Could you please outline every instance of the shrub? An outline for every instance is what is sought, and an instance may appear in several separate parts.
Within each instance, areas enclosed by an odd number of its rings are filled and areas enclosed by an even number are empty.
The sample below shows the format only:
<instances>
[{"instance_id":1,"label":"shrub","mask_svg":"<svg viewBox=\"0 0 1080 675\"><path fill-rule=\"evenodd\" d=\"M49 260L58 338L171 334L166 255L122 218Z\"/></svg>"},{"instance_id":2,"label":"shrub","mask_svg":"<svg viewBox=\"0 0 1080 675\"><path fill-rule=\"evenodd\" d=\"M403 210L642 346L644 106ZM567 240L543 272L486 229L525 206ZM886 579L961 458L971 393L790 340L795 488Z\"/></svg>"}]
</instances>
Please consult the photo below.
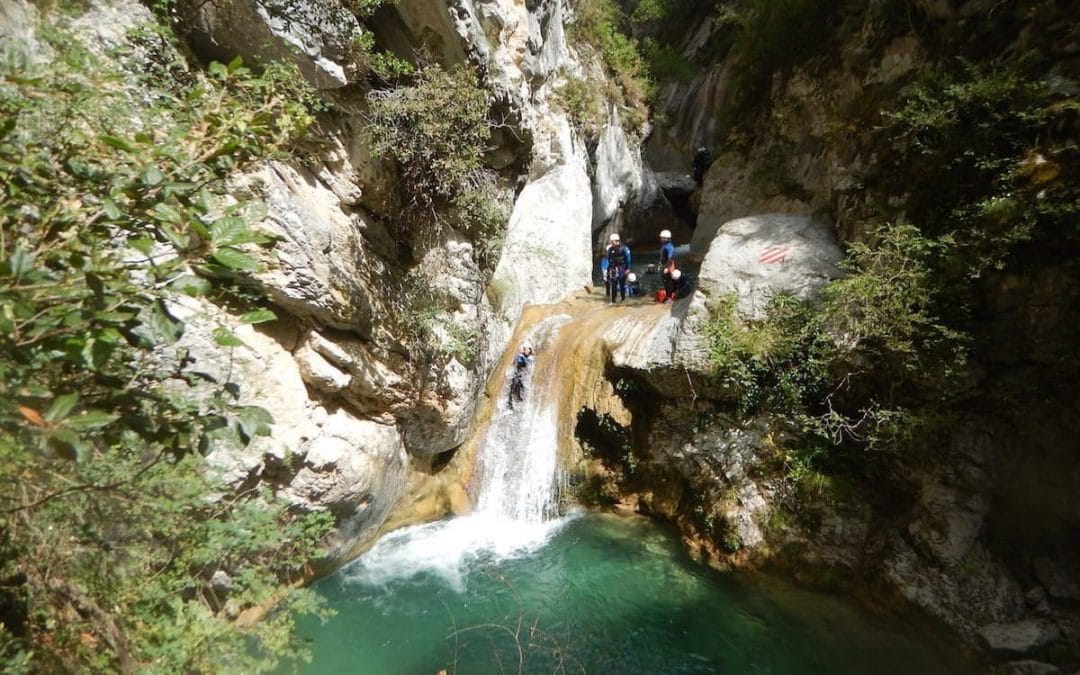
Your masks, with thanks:
<instances>
[{"instance_id":1,"label":"shrub","mask_svg":"<svg viewBox=\"0 0 1080 675\"><path fill-rule=\"evenodd\" d=\"M580 78L571 76L556 90L557 100L568 113L572 122L582 133L592 136L598 135L602 129L605 122L604 101L601 91L595 84Z\"/></svg>"},{"instance_id":2,"label":"shrub","mask_svg":"<svg viewBox=\"0 0 1080 675\"><path fill-rule=\"evenodd\" d=\"M290 612L284 611L249 631L229 620L242 610L282 597L312 611L312 595L286 593L281 583L298 577L328 525L327 518L298 518L267 494L229 496L201 459L217 440L243 444L269 431L270 418L263 409L236 405L234 384L224 382L202 401L185 394L187 385L201 380L186 355L169 352L185 326L168 311L170 294L205 295L260 268L252 248L271 243L248 226L258 204L220 208L226 178L237 169L291 147L312 124L311 99L295 74L276 66L257 76L239 63L210 65L208 77L196 74L172 91L143 90L111 63L96 58L71 35L52 33L53 63L32 67L22 54L8 49L0 66L0 430L0 563L7 636L0 636L0 664L45 672L150 669L164 672L265 670L293 649ZM252 323L274 319L271 311L259 308L244 317ZM223 328L217 334L224 349L237 340Z\"/></svg>"},{"instance_id":3,"label":"shrub","mask_svg":"<svg viewBox=\"0 0 1080 675\"><path fill-rule=\"evenodd\" d=\"M927 367L924 359L932 345L959 341L962 336L947 327L934 312L934 304L938 290L932 271L933 258L946 254L952 244L950 239L935 240L927 237L912 225L885 225L871 233L871 243L854 243L841 267L848 273L846 277L833 282L825 290L824 318L829 330L847 347L869 353L876 359L889 359L912 371Z\"/></svg>"},{"instance_id":4,"label":"shrub","mask_svg":"<svg viewBox=\"0 0 1080 675\"><path fill-rule=\"evenodd\" d=\"M816 326L811 309L788 296L777 296L770 305L766 319L747 323L736 314L736 297L728 296L721 300L706 330L709 341L709 358L714 374L737 393L736 411L742 416L767 408L784 413L797 413L818 393L825 379L824 340Z\"/></svg>"},{"instance_id":5,"label":"shrub","mask_svg":"<svg viewBox=\"0 0 1080 675\"><path fill-rule=\"evenodd\" d=\"M478 254L486 269L494 269L499 237L509 216L498 195L496 175L482 164L490 134L488 93L477 85L474 72L464 67L447 70L430 63L417 72L412 83L394 89L373 91L369 96L371 132L376 153L394 159L403 183L402 192L407 208L400 221L399 242L414 249L414 257L441 242L447 227L459 227L477 243Z\"/></svg>"},{"instance_id":6,"label":"shrub","mask_svg":"<svg viewBox=\"0 0 1080 675\"><path fill-rule=\"evenodd\" d=\"M1077 236L1080 211L1080 190L1077 186L1078 151L1065 130L1080 111L1073 94L1076 85L1064 79L1033 78L1016 64L991 70L965 64L957 73L927 76L887 119L888 123L879 133L879 139L889 145L896 160L894 173L903 177L904 193L898 194L885 183L881 186L886 195L900 197L908 211L908 218L931 236L949 236L954 244L951 254L937 270L961 283L964 277L978 277L989 270L1002 268L1016 245L1037 236L1057 238Z\"/></svg>"},{"instance_id":7,"label":"shrub","mask_svg":"<svg viewBox=\"0 0 1080 675\"><path fill-rule=\"evenodd\" d=\"M589 45L598 52L609 73L618 86L618 97L630 110L627 119L637 119L639 127L648 116L646 104L652 88L645 63L638 49L638 43L624 26L628 20L613 0L577 0L576 5L576 16L571 28L571 35L577 42Z\"/></svg>"}]
</instances>

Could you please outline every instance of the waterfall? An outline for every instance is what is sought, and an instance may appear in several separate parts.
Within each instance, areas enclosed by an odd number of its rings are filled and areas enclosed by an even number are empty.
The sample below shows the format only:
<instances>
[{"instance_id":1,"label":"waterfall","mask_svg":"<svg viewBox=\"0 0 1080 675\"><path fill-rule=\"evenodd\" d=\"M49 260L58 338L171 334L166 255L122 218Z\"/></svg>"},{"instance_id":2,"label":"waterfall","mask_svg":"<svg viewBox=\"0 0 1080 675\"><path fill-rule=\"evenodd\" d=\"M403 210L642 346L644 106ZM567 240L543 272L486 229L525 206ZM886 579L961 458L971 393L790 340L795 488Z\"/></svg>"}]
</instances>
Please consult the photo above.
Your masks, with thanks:
<instances>
[{"instance_id":1,"label":"waterfall","mask_svg":"<svg viewBox=\"0 0 1080 675\"><path fill-rule=\"evenodd\" d=\"M459 591L464 589L466 569L475 560L513 558L541 547L568 519L558 517L558 459L560 394L556 349L546 354L545 347L552 345L560 327L572 318L566 314L544 318L527 331L523 340L536 349L535 361L527 376L524 400L510 409L507 399L512 359L503 359L502 385L493 402L490 421L479 444L473 477L475 512L464 516L399 530L386 535L344 572L348 580L379 588L395 580L422 574L434 574ZM513 353L520 349L520 340L508 348Z\"/></svg>"},{"instance_id":2,"label":"waterfall","mask_svg":"<svg viewBox=\"0 0 1080 675\"><path fill-rule=\"evenodd\" d=\"M477 514L524 523L539 523L556 517L558 509L557 479L558 475L558 389L553 381L558 370L555 363L540 368L540 361L545 358L545 346L552 344L560 326L571 318L565 315L556 315L543 320L528 331L524 341L536 350L535 362L527 375L524 401L518 403L511 410L507 395L511 373L505 373L502 393L495 402L495 410L479 450L475 477L478 484L476 494ZM516 351L520 345L512 344L510 349Z\"/></svg>"}]
</instances>

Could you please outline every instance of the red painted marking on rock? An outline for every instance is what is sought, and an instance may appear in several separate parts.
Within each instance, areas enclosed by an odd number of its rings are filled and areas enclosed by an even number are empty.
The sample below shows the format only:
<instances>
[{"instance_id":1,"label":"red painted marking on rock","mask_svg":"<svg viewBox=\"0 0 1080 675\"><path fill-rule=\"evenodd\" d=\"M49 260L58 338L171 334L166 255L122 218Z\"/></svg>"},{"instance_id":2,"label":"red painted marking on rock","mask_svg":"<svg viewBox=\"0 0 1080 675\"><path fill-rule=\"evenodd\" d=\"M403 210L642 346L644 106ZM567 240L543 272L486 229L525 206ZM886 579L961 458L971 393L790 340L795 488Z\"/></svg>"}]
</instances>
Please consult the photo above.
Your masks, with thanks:
<instances>
[{"instance_id":1,"label":"red painted marking on rock","mask_svg":"<svg viewBox=\"0 0 1080 675\"><path fill-rule=\"evenodd\" d=\"M781 263L785 261L790 249L786 246L773 246L764 250L759 258L759 262L764 263Z\"/></svg>"}]
</instances>

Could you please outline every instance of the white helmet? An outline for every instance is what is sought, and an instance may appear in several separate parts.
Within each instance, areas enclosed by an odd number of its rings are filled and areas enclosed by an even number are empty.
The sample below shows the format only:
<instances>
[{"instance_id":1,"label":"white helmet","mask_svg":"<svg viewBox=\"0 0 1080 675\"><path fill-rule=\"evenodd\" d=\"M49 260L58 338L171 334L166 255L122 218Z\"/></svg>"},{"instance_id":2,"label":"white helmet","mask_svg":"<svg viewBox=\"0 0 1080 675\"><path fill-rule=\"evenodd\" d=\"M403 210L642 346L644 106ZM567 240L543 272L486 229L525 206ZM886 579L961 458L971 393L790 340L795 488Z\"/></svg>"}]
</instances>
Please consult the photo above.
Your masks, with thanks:
<instances>
[{"instance_id":1,"label":"white helmet","mask_svg":"<svg viewBox=\"0 0 1080 675\"><path fill-rule=\"evenodd\" d=\"M620 235L617 233L612 233L609 238L611 242L619 242L620 240Z\"/></svg>"},{"instance_id":2,"label":"white helmet","mask_svg":"<svg viewBox=\"0 0 1080 675\"><path fill-rule=\"evenodd\" d=\"M673 280L677 280L681 278L682 274L680 269L676 269L671 272L671 277Z\"/></svg>"},{"instance_id":3,"label":"white helmet","mask_svg":"<svg viewBox=\"0 0 1080 675\"><path fill-rule=\"evenodd\" d=\"M637 280L636 274L632 273L629 273L626 278L627 283L635 283Z\"/></svg>"},{"instance_id":4,"label":"white helmet","mask_svg":"<svg viewBox=\"0 0 1080 675\"><path fill-rule=\"evenodd\" d=\"M660 231L659 237L662 239L671 239L672 237L670 230L664 230Z\"/></svg>"}]
</instances>

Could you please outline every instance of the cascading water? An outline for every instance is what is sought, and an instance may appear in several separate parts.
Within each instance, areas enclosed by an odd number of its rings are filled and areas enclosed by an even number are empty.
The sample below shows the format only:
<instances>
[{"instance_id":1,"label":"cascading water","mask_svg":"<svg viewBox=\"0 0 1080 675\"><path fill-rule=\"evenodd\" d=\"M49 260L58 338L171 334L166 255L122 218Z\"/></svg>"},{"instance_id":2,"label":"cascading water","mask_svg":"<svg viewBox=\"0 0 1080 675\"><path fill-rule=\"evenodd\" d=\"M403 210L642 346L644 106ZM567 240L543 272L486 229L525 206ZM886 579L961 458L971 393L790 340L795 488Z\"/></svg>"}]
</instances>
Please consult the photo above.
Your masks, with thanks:
<instances>
[{"instance_id":1,"label":"cascading water","mask_svg":"<svg viewBox=\"0 0 1080 675\"><path fill-rule=\"evenodd\" d=\"M350 579L367 584L382 584L424 573L435 573L455 588L463 589L465 569L469 561L481 558L503 559L540 547L565 522L558 517L558 389L553 381L555 367L537 368L535 363L527 377L524 400L511 408L505 395L511 374L506 373L500 395L493 403L491 420L478 447L475 473L473 477L475 511L469 515L401 530L385 536L345 572ZM552 343L560 327L571 317L559 314L537 322L524 338L537 352L536 360L544 359L544 346Z\"/></svg>"},{"instance_id":2,"label":"cascading water","mask_svg":"<svg viewBox=\"0 0 1080 675\"><path fill-rule=\"evenodd\" d=\"M557 516L558 432L556 415L559 408L550 379L551 368L541 372L534 368L528 379L524 400L511 409L507 400L500 397L495 413L479 452L477 477L478 481L477 513L489 517L533 524L551 520ZM550 343L568 316L560 315L543 320L529 332L528 342L540 348L538 359L543 355L542 344Z\"/></svg>"},{"instance_id":3,"label":"cascading water","mask_svg":"<svg viewBox=\"0 0 1080 675\"><path fill-rule=\"evenodd\" d=\"M559 517L559 445L572 442L571 420L583 396L611 396L600 385L605 349L596 337L609 330L617 334L619 348L635 349L635 331L665 308L628 312L602 306L540 319L524 337L537 351L522 403L508 408L509 372L494 390L489 422L477 447L472 480L474 511L468 515L397 531L382 538L369 552L316 587L338 615L326 625L310 623L301 631L313 645L314 662L298 666L303 673L525 673L669 673L673 675L755 672L806 675L880 673L970 674L978 671L924 646L830 598L718 577L691 561L671 533L645 521L598 515Z\"/></svg>"}]
</instances>

